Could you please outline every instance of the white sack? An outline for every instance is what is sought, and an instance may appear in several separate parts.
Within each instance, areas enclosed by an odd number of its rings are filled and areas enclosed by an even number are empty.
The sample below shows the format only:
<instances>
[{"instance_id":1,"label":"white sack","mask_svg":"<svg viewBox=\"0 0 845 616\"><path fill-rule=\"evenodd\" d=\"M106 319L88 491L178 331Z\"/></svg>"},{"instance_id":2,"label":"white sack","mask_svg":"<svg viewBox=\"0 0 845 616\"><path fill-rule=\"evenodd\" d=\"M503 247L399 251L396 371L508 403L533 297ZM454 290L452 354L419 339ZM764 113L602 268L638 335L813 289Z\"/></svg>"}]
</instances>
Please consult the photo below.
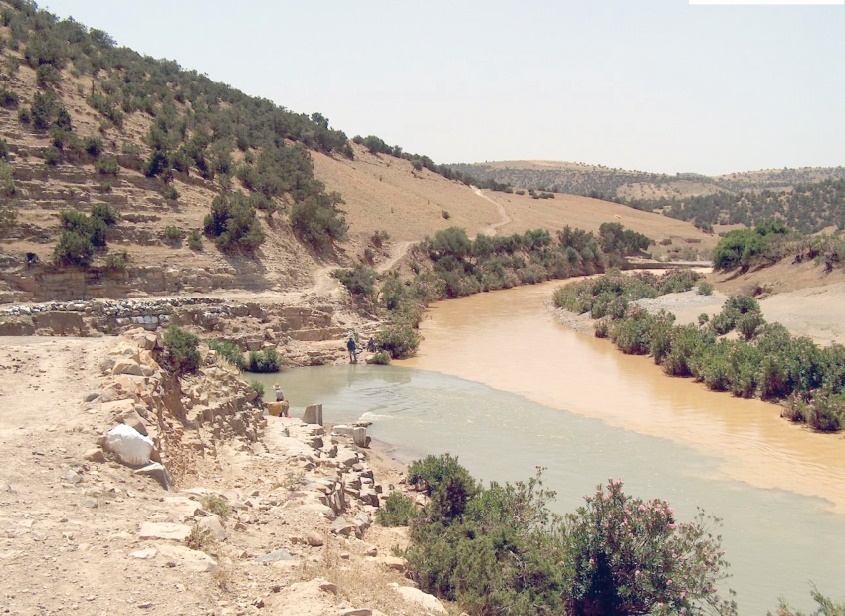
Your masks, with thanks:
<instances>
[{"instance_id":1,"label":"white sack","mask_svg":"<svg viewBox=\"0 0 845 616\"><path fill-rule=\"evenodd\" d=\"M150 454L153 448L153 442L149 437L142 435L133 428L125 424L120 424L107 433L104 446L109 451L116 453L123 463L134 466L147 465L150 461Z\"/></svg>"}]
</instances>

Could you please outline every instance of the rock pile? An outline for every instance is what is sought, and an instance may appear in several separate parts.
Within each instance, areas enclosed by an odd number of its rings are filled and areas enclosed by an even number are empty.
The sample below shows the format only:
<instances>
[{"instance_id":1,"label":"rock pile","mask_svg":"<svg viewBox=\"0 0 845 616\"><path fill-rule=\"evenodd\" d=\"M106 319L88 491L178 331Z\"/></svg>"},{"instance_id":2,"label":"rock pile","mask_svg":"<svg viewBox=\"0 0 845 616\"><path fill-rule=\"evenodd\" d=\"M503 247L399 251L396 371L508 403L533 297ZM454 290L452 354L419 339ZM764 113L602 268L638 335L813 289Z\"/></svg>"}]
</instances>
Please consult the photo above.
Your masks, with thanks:
<instances>
[{"instance_id":1,"label":"rock pile","mask_svg":"<svg viewBox=\"0 0 845 616\"><path fill-rule=\"evenodd\" d=\"M266 422L261 405L254 390L241 380L237 371L223 363L218 365L215 354L210 352L196 373L177 379L167 374L156 360L163 349L162 335L137 328L126 332L100 364L101 373L106 376L100 391L88 395L87 403L96 406L116 423L101 440L100 445L124 462L134 466L145 466L149 460L164 465L163 469L156 467L142 471L157 478L166 488L172 482L169 473L181 476L194 455L203 455L207 450L213 452L215 442L240 436L249 441L257 441ZM113 445L109 446L109 436L118 431L124 425L120 438L111 439L134 452L140 447L126 444L144 439L152 444L143 461L122 453ZM132 432L139 437L133 441Z\"/></svg>"}]
</instances>

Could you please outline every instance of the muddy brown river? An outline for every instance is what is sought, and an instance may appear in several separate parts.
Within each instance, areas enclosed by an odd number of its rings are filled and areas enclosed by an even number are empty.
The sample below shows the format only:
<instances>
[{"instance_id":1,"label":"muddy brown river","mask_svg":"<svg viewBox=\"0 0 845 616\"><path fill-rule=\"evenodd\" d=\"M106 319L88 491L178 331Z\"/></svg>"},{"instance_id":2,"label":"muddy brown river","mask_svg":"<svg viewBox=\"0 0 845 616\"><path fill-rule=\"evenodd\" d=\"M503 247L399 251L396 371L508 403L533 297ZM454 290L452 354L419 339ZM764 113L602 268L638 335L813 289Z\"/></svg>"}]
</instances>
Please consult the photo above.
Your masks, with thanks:
<instances>
[{"instance_id":1,"label":"muddy brown river","mask_svg":"<svg viewBox=\"0 0 845 616\"><path fill-rule=\"evenodd\" d=\"M296 415L309 403L323 402L325 422L338 423L364 418L373 422L368 433L393 447L398 458L408 460L430 453L452 452L478 479L511 482L529 477L537 466L545 467L545 485L558 493L553 509L559 513L572 512L598 484L619 476L632 496L668 499L682 520L692 519L698 507L724 520L721 529L733 577L722 586L736 590L741 614L764 614L775 609L780 595L802 610L811 609L810 584L839 599L845 571L845 466L842 435L816 435L779 418L777 405L733 398L730 394L710 392L692 380L667 378L648 358L624 356L608 342L557 325L545 305L560 282L436 303L421 327L425 339L416 358L385 367L361 364L292 369L277 375L256 375L271 392L273 382L280 381Z\"/></svg>"},{"instance_id":2,"label":"muddy brown river","mask_svg":"<svg viewBox=\"0 0 845 616\"><path fill-rule=\"evenodd\" d=\"M544 305L561 282L547 284L441 302L433 305L421 327L425 340L417 357L396 365L436 371L483 383L500 390L516 393L547 406L598 419L627 430L671 440L722 459L715 472L760 488L778 488L823 499L839 514L845 515L845 440L841 434L818 434L779 418L780 407L771 403L736 398L726 392L712 392L691 379L669 378L648 358L621 354L610 342L575 332L557 323Z\"/></svg>"}]
</instances>

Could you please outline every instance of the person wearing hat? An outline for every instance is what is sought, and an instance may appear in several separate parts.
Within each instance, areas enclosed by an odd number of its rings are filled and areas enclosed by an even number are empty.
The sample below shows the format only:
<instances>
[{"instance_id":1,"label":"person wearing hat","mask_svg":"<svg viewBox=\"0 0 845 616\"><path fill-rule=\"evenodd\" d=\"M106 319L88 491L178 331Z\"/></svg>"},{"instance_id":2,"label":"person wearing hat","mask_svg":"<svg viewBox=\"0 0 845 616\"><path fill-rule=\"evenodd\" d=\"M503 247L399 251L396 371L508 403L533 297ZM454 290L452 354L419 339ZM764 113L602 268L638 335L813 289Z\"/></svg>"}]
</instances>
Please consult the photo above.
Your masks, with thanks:
<instances>
[{"instance_id":1,"label":"person wearing hat","mask_svg":"<svg viewBox=\"0 0 845 616\"><path fill-rule=\"evenodd\" d=\"M276 402L281 403L281 416L288 417L289 406L289 402L285 398L284 394L279 384L277 382L274 386L275 396Z\"/></svg>"},{"instance_id":2,"label":"person wearing hat","mask_svg":"<svg viewBox=\"0 0 845 616\"><path fill-rule=\"evenodd\" d=\"M346 344L349 354L350 363L357 363L356 345L353 334L350 334Z\"/></svg>"}]
</instances>

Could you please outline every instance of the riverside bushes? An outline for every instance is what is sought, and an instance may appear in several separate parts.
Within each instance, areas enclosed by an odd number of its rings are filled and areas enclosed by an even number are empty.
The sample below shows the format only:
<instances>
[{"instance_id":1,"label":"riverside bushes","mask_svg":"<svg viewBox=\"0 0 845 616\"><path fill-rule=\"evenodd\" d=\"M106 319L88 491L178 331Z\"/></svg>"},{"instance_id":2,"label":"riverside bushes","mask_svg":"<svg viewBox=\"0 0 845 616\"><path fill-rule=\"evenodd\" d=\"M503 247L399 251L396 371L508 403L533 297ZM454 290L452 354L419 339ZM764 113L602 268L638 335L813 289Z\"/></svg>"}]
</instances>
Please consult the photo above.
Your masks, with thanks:
<instances>
[{"instance_id":1,"label":"riverside bushes","mask_svg":"<svg viewBox=\"0 0 845 616\"><path fill-rule=\"evenodd\" d=\"M726 577L727 566L719 537L711 532L720 522L701 513L691 522L678 522L667 502L659 500L645 501L624 494L621 480L612 480L585 499L585 506L561 518L547 509L556 494L543 488L541 471L529 481L482 486L449 454L415 461L409 469L409 482L418 484L430 498L429 503L411 522L412 542L406 553L414 580L422 589L458 603L463 610L473 615L499 614L520 615L551 614L584 615L590 614L703 613L736 614L735 604L718 596L715 584Z\"/></svg>"},{"instance_id":2,"label":"riverside bushes","mask_svg":"<svg viewBox=\"0 0 845 616\"><path fill-rule=\"evenodd\" d=\"M603 271L607 260L594 234L566 226L554 236L548 230L538 229L508 236L479 236L471 241L463 228L453 227L438 232L431 238L427 238L412 251L415 279L405 282L390 273L379 281L371 268L360 264L348 269L336 270L333 274L356 299L359 305L382 310L388 322L376 336L378 344L394 358L408 357L414 354L421 339L417 327L425 306L430 302L439 299L460 297L483 292L542 282L554 278L564 278ZM623 314L627 304L611 307L618 314ZM620 225L618 232L625 234Z\"/></svg>"},{"instance_id":3,"label":"riverside bushes","mask_svg":"<svg viewBox=\"0 0 845 616\"><path fill-rule=\"evenodd\" d=\"M554 302L558 306L604 316L596 324L596 336L611 339L623 353L649 355L670 376L693 376L713 391L728 391L739 397L778 401L786 400L783 416L795 421L805 422L816 431L838 431L845 423L845 346L837 344L822 348L806 337L792 337L782 325L766 323L755 299L745 296L730 297L725 303L722 311L712 319L699 319L699 325L674 325L674 316L664 311L654 314L631 302L668 288L692 287L694 276L676 275L675 282L667 283L650 275L635 274L629 277L615 273L603 277L570 285L555 291ZM622 314L609 308L616 302L626 302L626 308ZM725 336L736 329L739 339ZM685 281L676 287L678 279Z\"/></svg>"},{"instance_id":4,"label":"riverside bushes","mask_svg":"<svg viewBox=\"0 0 845 616\"><path fill-rule=\"evenodd\" d=\"M276 349L272 347L268 347L261 351L250 351L246 365L244 369L249 372L266 373L279 372L281 369L281 359Z\"/></svg>"}]
</instances>

